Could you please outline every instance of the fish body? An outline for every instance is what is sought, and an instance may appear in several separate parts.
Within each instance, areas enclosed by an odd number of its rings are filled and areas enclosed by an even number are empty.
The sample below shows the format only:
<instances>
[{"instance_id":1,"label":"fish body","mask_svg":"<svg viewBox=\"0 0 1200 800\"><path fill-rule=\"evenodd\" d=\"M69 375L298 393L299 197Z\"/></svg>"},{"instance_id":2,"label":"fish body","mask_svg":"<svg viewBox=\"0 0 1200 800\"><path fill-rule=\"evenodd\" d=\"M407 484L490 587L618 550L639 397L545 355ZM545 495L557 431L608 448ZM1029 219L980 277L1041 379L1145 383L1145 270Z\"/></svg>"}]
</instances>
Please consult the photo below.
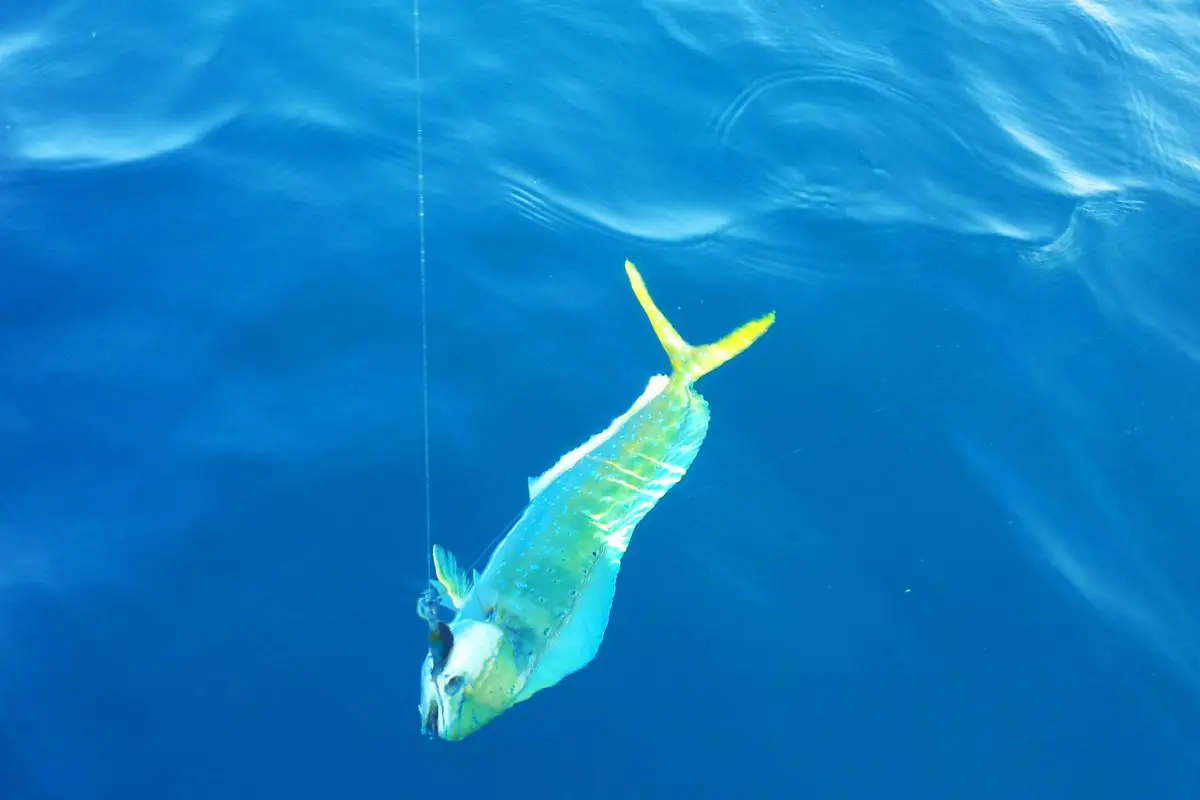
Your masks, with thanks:
<instances>
[{"instance_id":1,"label":"fish body","mask_svg":"<svg viewBox=\"0 0 1200 800\"><path fill-rule=\"evenodd\" d=\"M605 429L565 455L543 475L529 480L529 504L493 553L484 570L469 578L447 551L435 545L436 588L444 605L456 611L453 621L436 629L422 671L421 715L423 732L448 740L462 740L508 709L586 666L596 655L607 627L621 561L638 523L689 470L710 424L708 403L693 388L694 381L744 350L774 323L774 313L749 322L714 344L694 347L685 342L655 305L633 263L624 265L634 292L672 364L671 375L654 375L632 406Z\"/></svg>"}]
</instances>

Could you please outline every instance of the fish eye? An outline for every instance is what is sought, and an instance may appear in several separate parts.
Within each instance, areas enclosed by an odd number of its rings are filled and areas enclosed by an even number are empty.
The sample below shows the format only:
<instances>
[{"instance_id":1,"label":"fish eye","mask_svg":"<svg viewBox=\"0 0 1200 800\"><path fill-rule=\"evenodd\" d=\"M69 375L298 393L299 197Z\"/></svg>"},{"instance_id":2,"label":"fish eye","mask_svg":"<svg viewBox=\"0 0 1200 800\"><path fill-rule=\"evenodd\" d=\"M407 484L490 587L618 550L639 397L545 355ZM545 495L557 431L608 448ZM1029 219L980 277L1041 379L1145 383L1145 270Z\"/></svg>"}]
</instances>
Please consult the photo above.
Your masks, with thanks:
<instances>
[{"instance_id":1,"label":"fish eye","mask_svg":"<svg viewBox=\"0 0 1200 800\"><path fill-rule=\"evenodd\" d=\"M444 687L445 692L450 695L456 694L461 690L464 680L462 675L456 675L447 680Z\"/></svg>"}]
</instances>

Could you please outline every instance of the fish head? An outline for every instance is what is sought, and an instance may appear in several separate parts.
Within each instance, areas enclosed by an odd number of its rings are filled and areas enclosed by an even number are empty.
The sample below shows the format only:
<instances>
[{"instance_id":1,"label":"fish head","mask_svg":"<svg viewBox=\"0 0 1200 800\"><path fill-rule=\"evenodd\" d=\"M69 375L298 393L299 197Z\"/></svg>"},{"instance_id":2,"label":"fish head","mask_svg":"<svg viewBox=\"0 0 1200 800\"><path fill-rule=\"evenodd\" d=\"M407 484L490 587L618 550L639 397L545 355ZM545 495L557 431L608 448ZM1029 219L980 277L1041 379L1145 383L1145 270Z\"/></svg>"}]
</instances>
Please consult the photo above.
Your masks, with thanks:
<instances>
[{"instance_id":1,"label":"fish head","mask_svg":"<svg viewBox=\"0 0 1200 800\"><path fill-rule=\"evenodd\" d=\"M460 741L480 729L515 703L517 674L511 655L511 648L506 647L503 630L492 622L462 619L449 624L440 623L430 637L430 648L422 667L420 710L423 734L449 741Z\"/></svg>"}]
</instances>

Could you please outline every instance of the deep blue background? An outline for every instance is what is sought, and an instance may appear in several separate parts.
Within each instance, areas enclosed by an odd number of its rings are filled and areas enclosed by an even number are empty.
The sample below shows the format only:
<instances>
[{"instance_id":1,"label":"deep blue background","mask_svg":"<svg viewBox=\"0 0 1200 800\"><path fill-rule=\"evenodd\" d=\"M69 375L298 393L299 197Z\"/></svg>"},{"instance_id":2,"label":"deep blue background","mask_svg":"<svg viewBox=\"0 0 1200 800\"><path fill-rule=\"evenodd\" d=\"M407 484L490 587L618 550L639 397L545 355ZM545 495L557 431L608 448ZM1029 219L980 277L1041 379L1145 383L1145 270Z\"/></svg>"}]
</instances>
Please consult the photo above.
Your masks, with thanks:
<instances>
[{"instance_id":1,"label":"deep blue background","mask_svg":"<svg viewBox=\"0 0 1200 800\"><path fill-rule=\"evenodd\" d=\"M631 257L685 337L703 342L772 307L779 322L752 350L700 384L714 411L710 436L692 472L643 524L627 558L607 639L595 663L458 746L421 739L416 708L424 637L413 604L425 578L411 6L395 3L237 0L90 3L23 0L0 10L0 799L82 798L726 797L1196 799L1200 788L1200 9L1179 0L848 2L661 0L643 2L427 2L421 12L427 151L434 537L470 562L522 507L526 480L622 412L666 361L629 291L620 264Z\"/></svg>"}]
</instances>

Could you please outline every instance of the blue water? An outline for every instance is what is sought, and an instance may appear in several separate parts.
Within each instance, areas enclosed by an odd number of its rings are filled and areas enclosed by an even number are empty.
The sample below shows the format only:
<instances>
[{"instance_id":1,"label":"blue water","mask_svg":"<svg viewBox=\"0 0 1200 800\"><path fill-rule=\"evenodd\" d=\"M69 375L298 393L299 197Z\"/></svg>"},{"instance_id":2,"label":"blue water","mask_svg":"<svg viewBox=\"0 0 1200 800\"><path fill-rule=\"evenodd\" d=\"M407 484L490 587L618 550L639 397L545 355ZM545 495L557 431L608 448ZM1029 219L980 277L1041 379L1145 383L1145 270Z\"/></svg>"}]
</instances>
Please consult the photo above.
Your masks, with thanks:
<instances>
[{"instance_id":1,"label":"blue water","mask_svg":"<svg viewBox=\"0 0 1200 800\"><path fill-rule=\"evenodd\" d=\"M608 636L595 663L458 745L421 739L416 705L425 634L413 606L425 579L412 8L402 2L42 2L5 3L0 17L0 799L262 798L1045 798L1192 800L1200 795L1200 167L1200 6L1183 0L832 2L789 0L429 3L423 9L433 536L470 563L524 504L525 481L621 413L666 362L624 279L629 257L686 338L704 342L771 308L779 322L761 342L699 385L713 407L711 434L691 473L642 524L625 561Z\"/></svg>"}]
</instances>

